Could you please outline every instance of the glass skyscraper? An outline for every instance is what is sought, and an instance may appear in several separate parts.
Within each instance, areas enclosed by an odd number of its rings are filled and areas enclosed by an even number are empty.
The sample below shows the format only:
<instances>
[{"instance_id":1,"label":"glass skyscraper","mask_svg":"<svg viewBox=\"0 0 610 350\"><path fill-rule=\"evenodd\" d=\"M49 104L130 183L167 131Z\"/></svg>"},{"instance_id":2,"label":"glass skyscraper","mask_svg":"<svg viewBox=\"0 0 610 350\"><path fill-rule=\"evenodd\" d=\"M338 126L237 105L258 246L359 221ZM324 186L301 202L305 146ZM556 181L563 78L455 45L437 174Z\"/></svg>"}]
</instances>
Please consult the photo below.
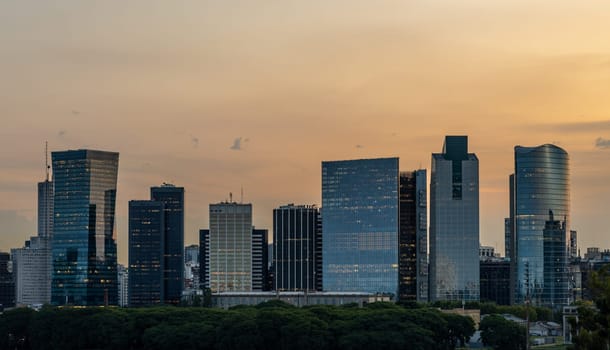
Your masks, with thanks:
<instances>
[{"instance_id":1,"label":"glass skyscraper","mask_svg":"<svg viewBox=\"0 0 610 350\"><path fill-rule=\"evenodd\" d=\"M52 160L54 187L54 216L52 244L52 254L53 266L51 300L53 304L60 305L68 304L79 305L117 305L117 252L115 238L115 203L119 153L90 150L70 150L52 153Z\"/></svg>"},{"instance_id":2,"label":"glass skyscraper","mask_svg":"<svg viewBox=\"0 0 610 350\"><path fill-rule=\"evenodd\" d=\"M515 248L511 249L514 271L516 275L513 281L516 290L515 301L522 304L528 297L534 303L551 307L558 307L569 303L568 283L564 281L567 275L567 239L566 235L569 230L570 217L569 176L569 158L566 151L554 145L546 144L535 147L515 146L515 172L511 177L510 207L511 215L511 236ZM550 281L549 271L554 271L553 277Z\"/></svg>"},{"instance_id":3,"label":"glass skyscraper","mask_svg":"<svg viewBox=\"0 0 610 350\"><path fill-rule=\"evenodd\" d=\"M164 203L148 200L131 200L129 204L129 247L128 306L146 306L164 303L164 275L165 227Z\"/></svg>"},{"instance_id":4,"label":"glass skyscraper","mask_svg":"<svg viewBox=\"0 0 610 350\"><path fill-rule=\"evenodd\" d=\"M468 153L468 136L446 136L442 153L432 154L432 162L430 192L430 301L443 300L472 301L479 300L480 291L479 286L479 176L478 157L473 153Z\"/></svg>"},{"instance_id":5,"label":"glass skyscraper","mask_svg":"<svg viewBox=\"0 0 610 350\"><path fill-rule=\"evenodd\" d=\"M163 264L164 294L164 303L177 305L181 299L184 286L184 188L175 186L171 184L164 183L163 185L156 187L151 187L151 200L164 203L164 221L165 225L164 240Z\"/></svg>"},{"instance_id":6,"label":"glass skyscraper","mask_svg":"<svg viewBox=\"0 0 610 350\"><path fill-rule=\"evenodd\" d=\"M324 291L349 292L391 293L396 296L398 291L399 177L399 158L394 158L370 159L322 162L322 215L323 287Z\"/></svg>"}]
</instances>

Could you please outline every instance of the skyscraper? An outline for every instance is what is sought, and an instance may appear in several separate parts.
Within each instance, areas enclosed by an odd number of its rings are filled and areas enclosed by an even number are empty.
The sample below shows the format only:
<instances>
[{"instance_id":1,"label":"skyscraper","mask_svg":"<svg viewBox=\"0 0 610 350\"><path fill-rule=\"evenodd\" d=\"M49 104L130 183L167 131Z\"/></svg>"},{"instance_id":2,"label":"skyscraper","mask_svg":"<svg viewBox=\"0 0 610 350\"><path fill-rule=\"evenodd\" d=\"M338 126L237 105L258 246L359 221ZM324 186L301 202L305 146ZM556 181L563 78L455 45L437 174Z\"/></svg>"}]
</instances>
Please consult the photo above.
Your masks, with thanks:
<instances>
[{"instance_id":1,"label":"skyscraper","mask_svg":"<svg viewBox=\"0 0 610 350\"><path fill-rule=\"evenodd\" d=\"M51 239L53 227L54 205L54 192L53 183L50 177L48 161L48 155L47 148L45 148L45 168L46 176L44 181L38 183L38 237Z\"/></svg>"},{"instance_id":2,"label":"skyscraper","mask_svg":"<svg viewBox=\"0 0 610 350\"><path fill-rule=\"evenodd\" d=\"M90 150L70 150L52 153L54 188L54 216L52 246L53 267L52 284L52 304L94 305L117 305L117 262L115 236L115 203L119 153Z\"/></svg>"},{"instance_id":3,"label":"skyscraper","mask_svg":"<svg viewBox=\"0 0 610 350\"><path fill-rule=\"evenodd\" d=\"M149 200L131 200L129 204L129 249L128 306L143 306L160 304L165 301L164 277L165 227L165 203Z\"/></svg>"},{"instance_id":4,"label":"skyscraper","mask_svg":"<svg viewBox=\"0 0 610 350\"><path fill-rule=\"evenodd\" d=\"M479 300L479 176L478 157L473 153L468 153L468 136L446 136L442 153L432 154L432 161L430 193L430 300L456 300L460 301Z\"/></svg>"},{"instance_id":5,"label":"skyscraper","mask_svg":"<svg viewBox=\"0 0 610 350\"><path fill-rule=\"evenodd\" d=\"M400 179L399 244L399 300L413 300L424 302L428 300L428 271L427 248L427 177L426 170L418 170L411 172L400 172Z\"/></svg>"},{"instance_id":6,"label":"skyscraper","mask_svg":"<svg viewBox=\"0 0 610 350\"><path fill-rule=\"evenodd\" d=\"M324 291L385 293L398 294L398 282L399 184L399 158L372 159L322 162L322 213L323 287Z\"/></svg>"},{"instance_id":7,"label":"skyscraper","mask_svg":"<svg viewBox=\"0 0 610 350\"><path fill-rule=\"evenodd\" d=\"M515 248L511 250L514 272L515 302L522 303L529 297L533 303L553 307L569 304L569 293L567 283L557 283L549 284L545 271L555 270L560 272L567 271L567 239L566 235L569 230L570 217L569 178L569 158L566 151L554 145L547 144L535 147L515 146L515 172L511 177L511 189L510 194L512 227L511 232ZM563 244L566 251L563 256L556 253L557 244ZM551 210L553 218L548 217Z\"/></svg>"},{"instance_id":8,"label":"skyscraper","mask_svg":"<svg viewBox=\"0 0 610 350\"><path fill-rule=\"evenodd\" d=\"M15 305L15 285L13 277L13 273L9 272L8 266L10 259L10 253L0 252L0 307L3 308L7 307L11 307Z\"/></svg>"},{"instance_id":9,"label":"skyscraper","mask_svg":"<svg viewBox=\"0 0 610 350\"><path fill-rule=\"evenodd\" d=\"M321 268L321 263L318 259L317 248L322 246L317 242L321 237L320 230L321 230L319 210L316 206L296 205L289 204L273 210L273 248L274 284L274 289L281 291L297 291L306 290L311 291L322 290L322 286L317 283L317 275L322 273Z\"/></svg>"},{"instance_id":10,"label":"skyscraper","mask_svg":"<svg viewBox=\"0 0 610 350\"><path fill-rule=\"evenodd\" d=\"M258 229L252 228L252 235L252 289L254 291L263 291L267 290L268 266L268 229Z\"/></svg>"},{"instance_id":11,"label":"skyscraper","mask_svg":"<svg viewBox=\"0 0 610 350\"><path fill-rule=\"evenodd\" d=\"M184 286L184 188L175 186L170 184L164 184L161 186L151 188L151 200L164 203L164 221L165 225L164 240L164 303L177 305L181 299Z\"/></svg>"},{"instance_id":12,"label":"skyscraper","mask_svg":"<svg viewBox=\"0 0 610 350\"><path fill-rule=\"evenodd\" d=\"M210 256L209 245L209 229L200 229L199 234L199 250L200 248L199 257L199 262L200 270L199 268L200 278L200 289L205 289L210 288L209 273Z\"/></svg>"},{"instance_id":13,"label":"skyscraper","mask_svg":"<svg viewBox=\"0 0 610 350\"><path fill-rule=\"evenodd\" d=\"M216 204L210 204L209 255L209 282L210 288L213 292L252 291L252 205L232 202L225 202Z\"/></svg>"}]
</instances>

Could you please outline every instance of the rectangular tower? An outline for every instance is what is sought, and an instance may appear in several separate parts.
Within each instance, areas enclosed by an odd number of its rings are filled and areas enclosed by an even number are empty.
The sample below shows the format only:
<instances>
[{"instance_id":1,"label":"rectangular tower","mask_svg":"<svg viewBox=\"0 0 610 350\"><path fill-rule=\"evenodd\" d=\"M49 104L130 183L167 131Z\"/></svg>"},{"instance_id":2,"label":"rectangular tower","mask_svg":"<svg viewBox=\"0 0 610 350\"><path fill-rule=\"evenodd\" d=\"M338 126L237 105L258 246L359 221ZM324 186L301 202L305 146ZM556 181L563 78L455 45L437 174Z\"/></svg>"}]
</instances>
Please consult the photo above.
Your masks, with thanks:
<instances>
[{"instance_id":1,"label":"rectangular tower","mask_svg":"<svg viewBox=\"0 0 610 350\"><path fill-rule=\"evenodd\" d=\"M324 291L348 292L390 293L396 296L398 292L398 274L399 188L399 158L370 159L322 162L322 193L323 287Z\"/></svg>"},{"instance_id":2,"label":"rectangular tower","mask_svg":"<svg viewBox=\"0 0 610 350\"><path fill-rule=\"evenodd\" d=\"M200 281L200 288L205 289L210 288L209 279L209 266L210 262L209 239L209 229L200 229L199 234L199 245L200 253L199 251Z\"/></svg>"},{"instance_id":3,"label":"rectangular tower","mask_svg":"<svg viewBox=\"0 0 610 350\"><path fill-rule=\"evenodd\" d=\"M184 285L184 188L165 183L157 187L151 187L151 200L164 203L164 222L165 226L164 241L164 303L176 305L180 302Z\"/></svg>"},{"instance_id":4,"label":"rectangular tower","mask_svg":"<svg viewBox=\"0 0 610 350\"><path fill-rule=\"evenodd\" d=\"M117 305L117 262L115 236L115 203L119 153L90 150L70 150L52 153L52 160L54 184L54 216L52 246L53 272L52 281L52 303L58 305L68 304L89 306L94 305Z\"/></svg>"},{"instance_id":5,"label":"rectangular tower","mask_svg":"<svg viewBox=\"0 0 610 350\"><path fill-rule=\"evenodd\" d=\"M144 200L131 200L129 204L129 265L128 284L129 306L144 306L160 304L164 302L164 269L165 233L165 206L163 202Z\"/></svg>"},{"instance_id":6,"label":"rectangular tower","mask_svg":"<svg viewBox=\"0 0 610 350\"><path fill-rule=\"evenodd\" d=\"M209 254L209 280L210 288L213 292L252 291L252 205L229 202L210 204Z\"/></svg>"},{"instance_id":7,"label":"rectangular tower","mask_svg":"<svg viewBox=\"0 0 610 350\"><path fill-rule=\"evenodd\" d=\"M262 291L267 290L268 262L268 230L264 229L258 229L252 228L252 291Z\"/></svg>"},{"instance_id":8,"label":"rectangular tower","mask_svg":"<svg viewBox=\"0 0 610 350\"><path fill-rule=\"evenodd\" d=\"M427 182L426 169L409 172L400 172L400 206L399 259L399 299L426 302L428 298L428 272L427 249Z\"/></svg>"},{"instance_id":9,"label":"rectangular tower","mask_svg":"<svg viewBox=\"0 0 610 350\"><path fill-rule=\"evenodd\" d=\"M468 136L446 136L443 152L432 154L430 194L430 301L440 300L473 301L479 300L479 169L477 156L473 153L468 153Z\"/></svg>"}]
</instances>

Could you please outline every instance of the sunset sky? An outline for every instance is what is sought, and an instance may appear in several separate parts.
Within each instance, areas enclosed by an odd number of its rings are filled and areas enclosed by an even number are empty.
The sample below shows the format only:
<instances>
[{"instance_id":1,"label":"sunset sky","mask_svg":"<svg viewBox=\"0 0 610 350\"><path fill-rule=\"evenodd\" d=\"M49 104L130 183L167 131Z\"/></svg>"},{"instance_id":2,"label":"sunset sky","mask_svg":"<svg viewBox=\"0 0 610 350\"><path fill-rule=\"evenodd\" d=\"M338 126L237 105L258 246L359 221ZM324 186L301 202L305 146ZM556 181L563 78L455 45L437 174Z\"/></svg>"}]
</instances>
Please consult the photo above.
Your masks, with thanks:
<instances>
[{"instance_id":1,"label":"sunset sky","mask_svg":"<svg viewBox=\"0 0 610 350\"><path fill-rule=\"evenodd\" d=\"M320 161L398 155L402 171L430 167L431 152L440 152L445 134L466 134L480 161L481 243L504 251L504 219L508 214L508 176L513 170L513 147L553 143L565 149L571 156L572 228L578 230L580 247L610 248L610 2L606 0L565 1L537 0L491 1L487 0L365 1L356 0L180 1L131 0L52 1L8 0L0 4L0 251L22 246L25 239L36 234L36 182L44 180L44 141L48 140L50 150L89 148L121 152L116 213L120 263L127 263L127 201L148 198L150 187L166 181L186 188L186 244L198 243L198 229L208 227L208 204L227 199L231 191L237 199L243 185L245 201L253 203L255 226L272 229L272 208L286 203L321 204Z\"/></svg>"}]
</instances>

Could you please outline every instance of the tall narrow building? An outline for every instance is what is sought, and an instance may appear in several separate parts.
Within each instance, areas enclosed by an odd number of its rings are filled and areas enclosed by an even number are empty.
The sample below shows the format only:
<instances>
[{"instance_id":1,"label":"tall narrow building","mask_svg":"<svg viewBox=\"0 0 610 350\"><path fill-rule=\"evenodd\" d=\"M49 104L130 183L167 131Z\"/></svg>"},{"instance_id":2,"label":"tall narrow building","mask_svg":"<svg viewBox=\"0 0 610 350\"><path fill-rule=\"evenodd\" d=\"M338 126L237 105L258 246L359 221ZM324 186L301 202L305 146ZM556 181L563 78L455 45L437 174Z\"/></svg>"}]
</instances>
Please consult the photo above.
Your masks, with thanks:
<instances>
[{"instance_id":1,"label":"tall narrow building","mask_svg":"<svg viewBox=\"0 0 610 350\"><path fill-rule=\"evenodd\" d=\"M321 291L322 287L317 276L322 274L320 256L317 250L322 246L318 240L322 238L320 232L321 228L319 210L315 205L296 205L291 204L273 209L273 242L274 290L283 291Z\"/></svg>"},{"instance_id":2,"label":"tall narrow building","mask_svg":"<svg viewBox=\"0 0 610 350\"><path fill-rule=\"evenodd\" d=\"M252 291L267 291L268 267L268 229L258 229L252 228Z\"/></svg>"},{"instance_id":3,"label":"tall narrow building","mask_svg":"<svg viewBox=\"0 0 610 350\"><path fill-rule=\"evenodd\" d=\"M163 202L148 200L131 200L129 204L129 263L128 286L128 306L146 306L164 303L165 299L164 257L165 247L165 206Z\"/></svg>"},{"instance_id":4,"label":"tall narrow building","mask_svg":"<svg viewBox=\"0 0 610 350\"><path fill-rule=\"evenodd\" d=\"M408 172L401 172L400 176L399 247L399 299L403 301L411 300L422 302L428 301L428 270L427 247L427 174L425 169Z\"/></svg>"},{"instance_id":5,"label":"tall narrow building","mask_svg":"<svg viewBox=\"0 0 610 350\"><path fill-rule=\"evenodd\" d=\"M370 159L322 162L322 213L323 287L324 291L351 292L387 293L397 296L399 276L398 270L399 202L399 158L394 158Z\"/></svg>"},{"instance_id":6,"label":"tall narrow building","mask_svg":"<svg viewBox=\"0 0 610 350\"><path fill-rule=\"evenodd\" d=\"M90 150L70 150L52 153L53 178L54 182L54 216L52 246L53 272L52 279L52 303L56 305L70 304L87 306L96 305L117 305L117 252L115 238L115 204L119 153Z\"/></svg>"},{"instance_id":7,"label":"tall narrow building","mask_svg":"<svg viewBox=\"0 0 610 350\"><path fill-rule=\"evenodd\" d=\"M549 280L548 271L555 271L562 276L567 273L567 233L570 225L569 158L566 151L554 145L547 144L535 147L515 146L515 173L511 175L510 194L511 231L514 247L511 251L513 266L513 276L512 281L515 291L515 302L523 303L528 299L534 304L557 308L570 303L570 295L567 283L563 283L563 277L558 277L555 282ZM561 254L556 253L558 249L566 251ZM549 212L553 212L553 218L550 218ZM558 245L564 247L559 249Z\"/></svg>"},{"instance_id":8,"label":"tall narrow building","mask_svg":"<svg viewBox=\"0 0 610 350\"><path fill-rule=\"evenodd\" d=\"M164 293L164 303L177 305L181 299L184 286L184 188L175 186L171 184L164 184L161 186L151 188L151 200L164 203L164 222L165 226L164 239L164 261L163 265Z\"/></svg>"},{"instance_id":9,"label":"tall narrow building","mask_svg":"<svg viewBox=\"0 0 610 350\"><path fill-rule=\"evenodd\" d=\"M473 301L479 300L479 174L478 157L473 153L468 153L468 136L446 136L442 153L432 154L430 193L430 301L442 300Z\"/></svg>"},{"instance_id":10,"label":"tall narrow building","mask_svg":"<svg viewBox=\"0 0 610 350\"><path fill-rule=\"evenodd\" d=\"M232 202L224 202L216 204L210 204L209 253L209 281L210 289L214 292L252 291L252 205Z\"/></svg>"},{"instance_id":11,"label":"tall narrow building","mask_svg":"<svg viewBox=\"0 0 610 350\"><path fill-rule=\"evenodd\" d=\"M209 229L200 229L199 234L199 250L200 284L200 289L206 289L210 288L209 273L210 256L209 245Z\"/></svg>"}]
</instances>

